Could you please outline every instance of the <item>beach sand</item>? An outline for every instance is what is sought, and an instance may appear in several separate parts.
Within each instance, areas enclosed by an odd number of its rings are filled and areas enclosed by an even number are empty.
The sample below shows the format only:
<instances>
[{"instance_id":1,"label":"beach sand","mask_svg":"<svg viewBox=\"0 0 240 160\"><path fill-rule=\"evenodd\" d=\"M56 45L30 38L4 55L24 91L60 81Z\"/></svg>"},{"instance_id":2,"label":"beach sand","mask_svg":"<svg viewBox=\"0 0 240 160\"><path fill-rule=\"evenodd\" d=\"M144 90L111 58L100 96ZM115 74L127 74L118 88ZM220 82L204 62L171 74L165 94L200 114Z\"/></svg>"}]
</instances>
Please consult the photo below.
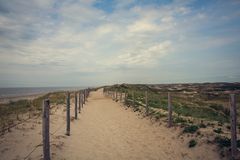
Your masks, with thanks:
<instances>
[{"instance_id":1,"label":"beach sand","mask_svg":"<svg viewBox=\"0 0 240 160\"><path fill-rule=\"evenodd\" d=\"M61 160L77 160L81 159L86 160L169 160L198 160L220 159L219 155L216 151L216 146L202 143L193 148L188 148L188 142L191 137L183 137L179 136L180 132L179 128L166 128L165 124L154 123L147 118L144 118L138 113L126 108L122 104L113 101L102 94L102 89L95 92L91 92L89 99L79 115L77 120L72 120L71 125L71 135L66 137L65 132L66 126L65 119L65 106L61 105L56 106L51 110L50 121L51 121L50 128L51 155L52 159ZM4 160L23 159L42 159L42 149L41 142L42 138L41 131L42 124L41 117L27 121L14 128L8 133L0 137L0 159ZM71 115L74 115L73 109L75 104L71 100Z\"/></svg>"}]
</instances>

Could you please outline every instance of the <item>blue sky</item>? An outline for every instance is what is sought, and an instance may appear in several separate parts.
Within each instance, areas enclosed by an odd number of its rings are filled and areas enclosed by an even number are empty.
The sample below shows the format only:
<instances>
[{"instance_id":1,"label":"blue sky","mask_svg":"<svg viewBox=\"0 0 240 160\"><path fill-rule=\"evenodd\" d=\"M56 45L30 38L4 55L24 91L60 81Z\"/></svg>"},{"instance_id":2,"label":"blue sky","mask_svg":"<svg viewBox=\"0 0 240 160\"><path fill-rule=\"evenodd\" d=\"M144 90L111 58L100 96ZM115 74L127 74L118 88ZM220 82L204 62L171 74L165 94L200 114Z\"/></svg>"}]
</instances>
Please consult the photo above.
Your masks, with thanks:
<instances>
[{"instance_id":1,"label":"blue sky","mask_svg":"<svg viewBox=\"0 0 240 160\"><path fill-rule=\"evenodd\" d=\"M177 83L200 82L240 82L240 0L234 0L119 0L31 0L27 1L11 0L0 0L0 87L62 86L87 86L120 83Z\"/></svg>"}]
</instances>

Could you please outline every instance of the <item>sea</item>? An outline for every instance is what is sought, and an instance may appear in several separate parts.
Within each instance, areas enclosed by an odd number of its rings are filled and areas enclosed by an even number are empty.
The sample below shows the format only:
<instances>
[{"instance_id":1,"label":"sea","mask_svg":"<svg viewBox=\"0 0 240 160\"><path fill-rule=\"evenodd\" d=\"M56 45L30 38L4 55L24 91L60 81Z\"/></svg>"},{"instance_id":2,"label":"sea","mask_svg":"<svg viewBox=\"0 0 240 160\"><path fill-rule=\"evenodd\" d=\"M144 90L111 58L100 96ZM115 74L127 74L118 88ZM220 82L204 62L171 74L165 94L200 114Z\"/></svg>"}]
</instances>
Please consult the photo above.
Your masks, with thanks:
<instances>
[{"instance_id":1,"label":"sea","mask_svg":"<svg viewBox=\"0 0 240 160\"><path fill-rule=\"evenodd\" d=\"M0 88L0 99L7 98L11 98L20 97L36 95L45 94L50 92L63 91L71 91L83 89L88 87L27 87L25 88Z\"/></svg>"}]
</instances>

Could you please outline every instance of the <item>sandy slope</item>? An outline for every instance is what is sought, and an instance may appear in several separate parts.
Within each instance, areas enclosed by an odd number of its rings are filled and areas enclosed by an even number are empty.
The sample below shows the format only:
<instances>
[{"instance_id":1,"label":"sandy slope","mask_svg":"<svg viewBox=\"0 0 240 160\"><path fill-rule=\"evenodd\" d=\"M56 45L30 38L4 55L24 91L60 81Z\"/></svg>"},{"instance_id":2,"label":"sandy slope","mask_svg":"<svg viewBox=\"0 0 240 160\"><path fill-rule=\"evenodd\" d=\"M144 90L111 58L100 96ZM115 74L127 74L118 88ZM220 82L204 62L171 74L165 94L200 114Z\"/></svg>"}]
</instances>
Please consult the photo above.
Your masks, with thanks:
<instances>
[{"instance_id":1,"label":"sandy slope","mask_svg":"<svg viewBox=\"0 0 240 160\"><path fill-rule=\"evenodd\" d=\"M138 115L129 109L126 109L119 103L114 102L109 98L104 97L101 90L96 92L92 92L86 106L83 109L77 120L72 121L71 126L71 134L69 137L64 135L65 133L65 115L64 106L58 106L58 108L53 110L53 115L51 115L51 138L51 147L52 159L67 159L75 160L79 159L86 160L128 160L126 159L137 160L173 160L180 159L178 160L197 159L201 160L208 159L219 159L218 153L213 151L213 146L202 144L192 149L187 148L187 141L178 137L179 131L177 131L173 128L169 129L158 123L153 123L149 120ZM19 126L18 129L13 129L12 132L5 135L0 138L0 151L1 155L0 159L22 159L38 145L41 140L41 119L37 119L23 124L26 126ZM40 146L27 158L32 159L40 159L42 156L42 147Z\"/></svg>"}]
</instances>

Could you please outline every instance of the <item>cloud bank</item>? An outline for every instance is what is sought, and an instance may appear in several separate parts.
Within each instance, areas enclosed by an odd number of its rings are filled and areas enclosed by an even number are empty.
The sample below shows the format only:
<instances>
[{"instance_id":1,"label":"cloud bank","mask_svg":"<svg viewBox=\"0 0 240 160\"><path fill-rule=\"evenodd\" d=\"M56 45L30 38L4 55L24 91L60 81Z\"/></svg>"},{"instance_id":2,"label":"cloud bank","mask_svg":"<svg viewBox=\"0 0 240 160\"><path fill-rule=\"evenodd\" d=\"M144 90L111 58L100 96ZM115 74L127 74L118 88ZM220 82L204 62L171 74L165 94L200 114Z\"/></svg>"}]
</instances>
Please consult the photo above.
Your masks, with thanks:
<instances>
[{"instance_id":1,"label":"cloud bank","mask_svg":"<svg viewBox=\"0 0 240 160\"><path fill-rule=\"evenodd\" d=\"M156 83L216 81L239 81L240 76L239 65L240 20L239 1L235 0L229 1L203 1L187 0L161 1L115 0L111 1L101 0L36 0L24 1L14 0L8 1L0 0L0 86L70 86L95 85L113 83Z\"/></svg>"}]
</instances>

